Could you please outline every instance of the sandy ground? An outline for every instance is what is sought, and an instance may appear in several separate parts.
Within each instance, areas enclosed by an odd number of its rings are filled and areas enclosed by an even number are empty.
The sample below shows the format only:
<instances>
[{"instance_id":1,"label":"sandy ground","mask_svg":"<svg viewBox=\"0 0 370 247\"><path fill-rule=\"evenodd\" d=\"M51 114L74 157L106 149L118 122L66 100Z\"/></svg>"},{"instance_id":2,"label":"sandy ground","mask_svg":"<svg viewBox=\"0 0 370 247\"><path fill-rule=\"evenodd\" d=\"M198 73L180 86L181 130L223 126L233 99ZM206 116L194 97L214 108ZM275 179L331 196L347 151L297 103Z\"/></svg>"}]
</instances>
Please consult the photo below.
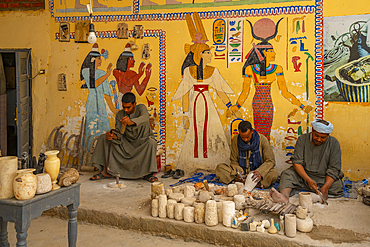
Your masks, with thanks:
<instances>
[{"instance_id":1,"label":"sandy ground","mask_svg":"<svg viewBox=\"0 0 370 247\"><path fill-rule=\"evenodd\" d=\"M78 225L78 231L77 246L82 247L100 246L109 247L119 247L124 246L131 247L154 246L188 247L204 247L215 246L205 243L195 242L187 240L173 239L170 236L164 237L155 236L137 231L122 230L115 228L79 222ZM31 221L31 225L28 231L27 243L29 247L55 247L68 246L67 220L63 220L58 218L46 216L42 216ZM13 223L8 223L8 238L11 246L16 246L16 234Z\"/></svg>"}]
</instances>

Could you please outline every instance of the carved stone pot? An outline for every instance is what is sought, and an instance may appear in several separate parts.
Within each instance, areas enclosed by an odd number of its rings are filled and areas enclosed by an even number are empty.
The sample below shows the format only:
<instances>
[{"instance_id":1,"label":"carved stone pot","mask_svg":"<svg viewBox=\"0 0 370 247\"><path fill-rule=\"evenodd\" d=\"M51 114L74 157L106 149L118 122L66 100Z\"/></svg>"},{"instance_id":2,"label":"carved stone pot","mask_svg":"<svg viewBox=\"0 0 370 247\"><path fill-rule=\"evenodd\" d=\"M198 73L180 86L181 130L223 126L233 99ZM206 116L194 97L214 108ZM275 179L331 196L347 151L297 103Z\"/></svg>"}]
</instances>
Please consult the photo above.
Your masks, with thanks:
<instances>
[{"instance_id":1,"label":"carved stone pot","mask_svg":"<svg viewBox=\"0 0 370 247\"><path fill-rule=\"evenodd\" d=\"M36 175L33 174L33 171L35 171L35 169L22 169L17 171L17 175L14 179L13 185L14 189L14 196L19 200L25 200L32 199L35 195L37 187L37 179Z\"/></svg>"}]
</instances>

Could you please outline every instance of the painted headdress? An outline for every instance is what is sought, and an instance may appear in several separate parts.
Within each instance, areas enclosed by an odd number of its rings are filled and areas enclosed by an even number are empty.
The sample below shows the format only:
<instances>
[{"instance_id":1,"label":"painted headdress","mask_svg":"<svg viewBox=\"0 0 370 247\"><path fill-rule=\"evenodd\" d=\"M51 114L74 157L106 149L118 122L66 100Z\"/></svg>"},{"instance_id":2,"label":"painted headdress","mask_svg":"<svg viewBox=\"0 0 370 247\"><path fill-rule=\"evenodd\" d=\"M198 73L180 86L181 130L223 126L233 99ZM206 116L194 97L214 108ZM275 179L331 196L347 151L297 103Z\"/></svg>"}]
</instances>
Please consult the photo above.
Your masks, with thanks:
<instances>
[{"instance_id":1,"label":"painted headdress","mask_svg":"<svg viewBox=\"0 0 370 247\"><path fill-rule=\"evenodd\" d=\"M185 53L188 54L191 52L194 54L193 58L195 63L200 66L201 55L200 55L203 51L212 49L206 44L205 44L208 40L207 36L205 32L204 28L199 15L196 11L192 15L188 14L185 16L189 31L190 35L192 39L193 45L187 44L185 44Z\"/></svg>"},{"instance_id":2,"label":"painted headdress","mask_svg":"<svg viewBox=\"0 0 370 247\"><path fill-rule=\"evenodd\" d=\"M246 62L243 68L243 74L244 76L245 69L248 65L255 64L260 64L260 75L265 77L266 73L266 59L260 50L269 49L273 49L273 47L268 41L275 38L277 34L278 30L278 26L280 22L283 18L278 21L276 25L271 19L263 18L259 20L253 25L249 20L247 20L250 25L253 38L263 42L258 43L257 45L253 43L253 47L248 53L245 58ZM257 61L250 61L252 60L256 60L257 57Z\"/></svg>"},{"instance_id":3,"label":"painted headdress","mask_svg":"<svg viewBox=\"0 0 370 247\"><path fill-rule=\"evenodd\" d=\"M84 78L82 73L83 69L89 69L89 88L95 88L95 61L97 57L101 57L102 56L106 59L108 56L108 51L103 49L102 49L100 54L99 50L99 46L96 42L92 47L91 51L89 53L84 60L84 61L81 66L80 77L81 81L85 79L85 84L82 85L81 88L87 88L86 82L86 78Z\"/></svg>"},{"instance_id":4,"label":"painted headdress","mask_svg":"<svg viewBox=\"0 0 370 247\"><path fill-rule=\"evenodd\" d=\"M127 43L125 47L123 52L120 55L116 63L116 69L120 70L121 71L126 72L127 70L128 63L129 57L133 57L133 53L131 51L131 44L129 43Z\"/></svg>"},{"instance_id":5,"label":"painted headdress","mask_svg":"<svg viewBox=\"0 0 370 247\"><path fill-rule=\"evenodd\" d=\"M127 43L124 49L124 50L121 54L121 55L126 56L132 56L133 58L133 53L131 51L131 44L129 43Z\"/></svg>"}]
</instances>

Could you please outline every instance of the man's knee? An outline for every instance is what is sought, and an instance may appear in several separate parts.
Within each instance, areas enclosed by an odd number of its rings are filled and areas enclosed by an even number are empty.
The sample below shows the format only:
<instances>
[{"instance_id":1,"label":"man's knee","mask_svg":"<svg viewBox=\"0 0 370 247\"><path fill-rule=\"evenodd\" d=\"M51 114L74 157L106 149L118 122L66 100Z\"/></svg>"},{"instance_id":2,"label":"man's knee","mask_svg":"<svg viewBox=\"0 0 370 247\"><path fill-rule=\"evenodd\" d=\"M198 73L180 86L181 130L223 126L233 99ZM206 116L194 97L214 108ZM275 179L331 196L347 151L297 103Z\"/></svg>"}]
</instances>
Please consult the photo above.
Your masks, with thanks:
<instances>
[{"instance_id":1,"label":"man's knee","mask_svg":"<svg viewBox=\"0 0 370 247\"><path fill-rule=\"evenodd\" d=\"M227 184L231 182L231 181L236 177L231 175L232 169L231 167L226 164L223 163L219 164L218 164L215 170L216 176L219 180L222 183Z\"/></svg>"},{"instance_id":2,"label":"man's knee","mask_svg":"<svg viewBox=\"0 0 370 247\"><path fill-rule=\"evenodd\" d=\"M294 188L293 181L298 180L297 175L294 169L295 168L290 167L282 171L280 178L280 180L278 190L280 191L285 188Z\"/></svg>"},{"instance_id":3,"label":"man's knee","mask_svg":"<svg viewBox=\"0 0 370 247\"><path fill-rule=\"evenodd\" d=\"M341 180L338 180L334 181L330 188L329 187L328 194L335 196L343 196L344 194L343 188L344 184L343 186L343 181Z\"/></svg>"},{"instance_id":4,"label":"man's knee","mask_svg":"<svg viewBox=\"0 0 370 247\"><path fill-rule=\"evenodd\" d=\"M278 177L278 173L276 169L274 168L272 169L271 169L261 181L261 183L264 187L265 188L272 186L270 185L276 182Z\"/></svg>"}]
</instances>

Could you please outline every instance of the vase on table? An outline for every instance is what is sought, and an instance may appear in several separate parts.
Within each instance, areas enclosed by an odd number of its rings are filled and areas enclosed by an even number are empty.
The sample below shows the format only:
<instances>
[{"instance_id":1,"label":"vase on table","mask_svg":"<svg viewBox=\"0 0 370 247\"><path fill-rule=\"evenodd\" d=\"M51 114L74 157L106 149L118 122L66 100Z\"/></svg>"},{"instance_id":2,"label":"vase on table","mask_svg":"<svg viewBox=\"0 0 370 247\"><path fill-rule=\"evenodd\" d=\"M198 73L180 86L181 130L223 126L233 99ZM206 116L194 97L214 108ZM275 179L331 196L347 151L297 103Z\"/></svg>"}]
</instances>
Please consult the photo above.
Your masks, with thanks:
<instances>
[{"instance_id":1,"label":"vase on table","mask_svg":"<svg viewBox=\"0 0 370 247\"><path fill-rule=\"evenodd\" d=\"M57 156L57 154L60 152L57 150L53 150L49 151L46 151L45 154L47 157L44 164L45 172L49 174L51 178L52 184L52 190L55 190L60 188L60 187L57 183L57 179L59 174L60 166L60 160Z\"/></svg>"},{"instance_id":2,"label":"vase on table","mask_svg":"<svg viewBox=\"0 0 370 247\"><path fill-rule=\"evenodd\" d=\"M37 177L32 173L36 170L34 169L22 169L17 171L17 174L13 182L14 196L19 200L26 200L31 199L35 196L37 187Z\"/></svg>"},{"instance_id":3,"label":"vase on table","mask_svg":"<svg viewBox=\"0 0 370 247\"><path fill-rule=\"evenodd\" d=\"M6 156L4 157L0 157L0 199L6 199L14 197L13 185L13 181L15 177L17 174L16 173L18 169L18 158L15 156Z\"/></svg>"}]
</instances>

